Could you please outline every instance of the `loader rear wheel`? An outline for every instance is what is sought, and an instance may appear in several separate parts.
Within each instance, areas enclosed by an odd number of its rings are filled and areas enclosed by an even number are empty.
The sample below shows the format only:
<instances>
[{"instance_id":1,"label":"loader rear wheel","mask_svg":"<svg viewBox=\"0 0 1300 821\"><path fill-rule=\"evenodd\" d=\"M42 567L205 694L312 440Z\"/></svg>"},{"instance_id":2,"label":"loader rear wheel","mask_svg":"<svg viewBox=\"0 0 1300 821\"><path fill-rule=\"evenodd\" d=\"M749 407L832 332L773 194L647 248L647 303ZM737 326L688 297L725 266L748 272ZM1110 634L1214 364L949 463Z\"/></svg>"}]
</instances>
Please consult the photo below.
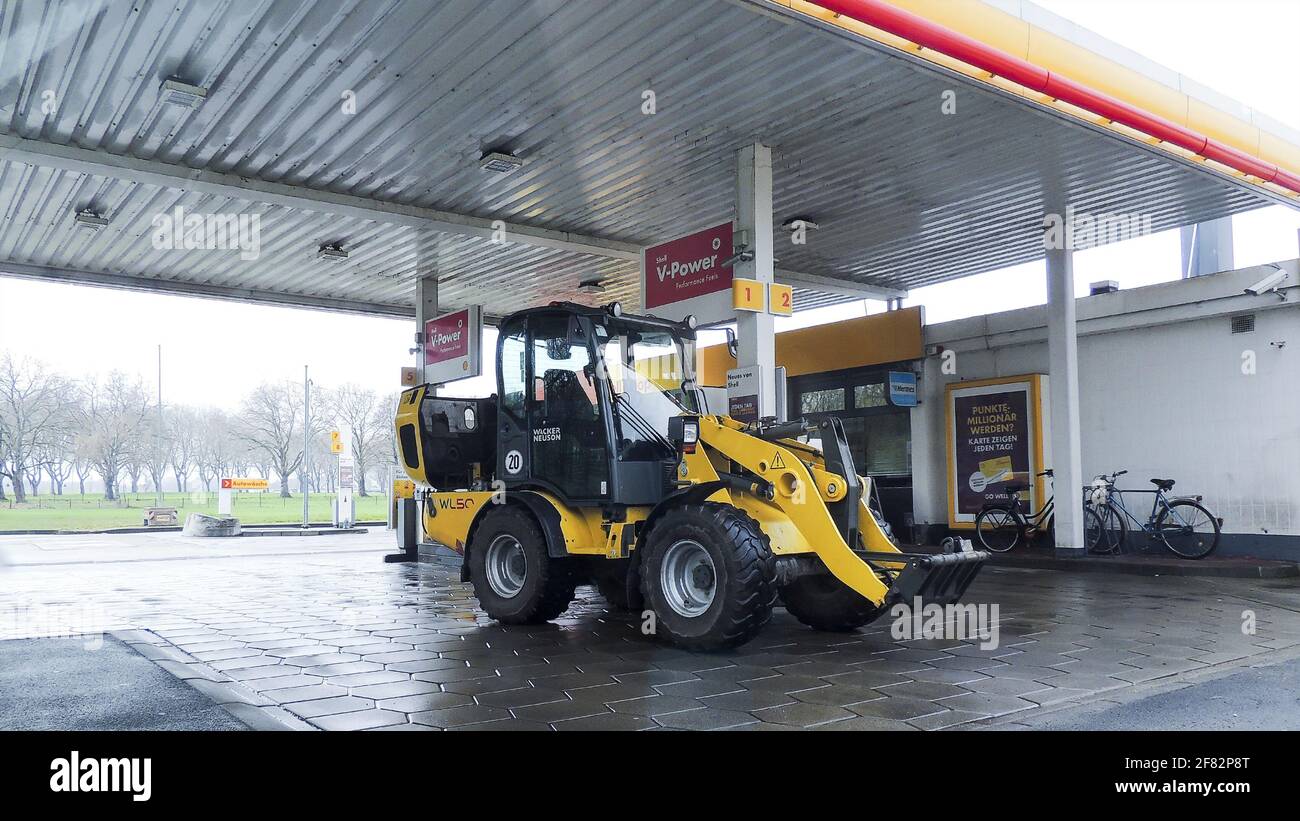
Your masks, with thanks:
<instances>
[{"instance_id":1,"label":"loader rear wheel","mask_svg":"<svg viewBox=\"0 0 1300 821\"><path fill-rule=\"evenodd\" d=\"M481 607L491 618L506 624L535 624L555 618L567 610L574 597L576 579L569 565L570 559L556 559L549 556L540 528L529 513L516 507L501 507L488 513L472 537L468 559L471 581Z\"/></svg>"},{"instance_id":2,"label":"loader rear wheel","mask_svg":"<svg viewBox=\"0 0 1300 821\"><path fill-rule=\"evenodd\" d=\"M769 621L776 597L775 565L768 538L753 519L730 505L707 503L669 510L651 529L641 569L643 599L657 616L657 629L672 643L685 649L705 651L734 647L749 641Z\"/></svg>"},{"instance_id":3,"label":"loader rear wheel","mask_svg":"<svg viewBox=\"0 0 1300 821\"><path fill-rule=\"evenodd\" d=\"M862 626L876 619L885 608L876 605L831 575L827 573L801 577L781 588L781 598L789 613L802 623L816 630L832 632L847 632Z\"/></svg>"}]
</instances>

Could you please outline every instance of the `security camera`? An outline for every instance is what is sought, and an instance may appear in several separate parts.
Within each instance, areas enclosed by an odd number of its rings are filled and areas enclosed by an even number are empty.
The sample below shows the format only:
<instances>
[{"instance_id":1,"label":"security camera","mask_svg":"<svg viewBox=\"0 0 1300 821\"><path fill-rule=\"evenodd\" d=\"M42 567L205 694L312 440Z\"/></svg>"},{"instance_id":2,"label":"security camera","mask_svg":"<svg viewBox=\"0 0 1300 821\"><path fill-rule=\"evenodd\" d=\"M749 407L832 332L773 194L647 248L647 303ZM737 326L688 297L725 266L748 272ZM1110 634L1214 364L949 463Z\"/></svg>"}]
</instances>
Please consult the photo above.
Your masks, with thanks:
<instances>
[{"instance_id":1,"label":"security camera","mask_svg":"<svg viewBox=\"0 0 1300 821\"><path fill-rule=\"evenodd\" d=\"M1244 293L1253 296L1257 296L1268 293L1275 292L1288 278L1288 273L1279 267L1273 266L1275 270L1256 283L1244 289Z\"/></svg>"}]
</instances>

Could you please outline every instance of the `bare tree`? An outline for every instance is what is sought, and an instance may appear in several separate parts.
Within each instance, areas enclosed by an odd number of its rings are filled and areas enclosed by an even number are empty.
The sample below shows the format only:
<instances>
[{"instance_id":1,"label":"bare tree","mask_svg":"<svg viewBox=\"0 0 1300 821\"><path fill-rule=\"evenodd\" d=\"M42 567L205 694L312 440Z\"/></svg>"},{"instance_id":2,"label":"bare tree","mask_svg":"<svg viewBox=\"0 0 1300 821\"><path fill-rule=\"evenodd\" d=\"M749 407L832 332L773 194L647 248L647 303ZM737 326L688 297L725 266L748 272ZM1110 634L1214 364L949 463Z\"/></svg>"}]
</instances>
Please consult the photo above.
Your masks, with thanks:
<instances>
[{"instance_id":1,"label":"bare tree","mask_svg":"<svg viewBox=\"0 0 1300 821\"><path fill-rule=\"evenodd\" d=\"M62 455L51 454L49 461L45 462L45 469L52 482L52 494L59 496L64 495L65 485L72 472L73 463Z\"/></svg>"},{"instance_id":2,"label":"bare tree","mask_svg":"<svg viewBox=\"0 0 1300 821\"><path fill-rule=\"evenodd\" d=\"M63 378L31 360L16 361L8 353L0 358L0 481L7 477L13 486L15 501L21 503L26 500L25 478L38 491L41 469L38 451L51 443L58 433L66 427L71 388Z\"/></svg>"},{"instance_id":3,"label":"bare tree","mask_svg":"<svg viewBox=\"0 0 1300 821\"><path fill-rule=\"evenodd\" d=\"M202 412L198 433L199 442L196 459L199 476L204 485L205 491L212 491L212 485L233 468L242 470L235 428L229 416L223 410L210 408Z\"/></svg>"},{"instance_id":4,"label":"bare tree","mask_svg":"<svg viewBox=\"0 0 1300 821\"><path fill-rule=\"evenodd\" d=\"M171 442L167 430L160 431L156 418L146 422L146 428L141 433L141 444L144 450L145 456L144 462L150 476L155 492L162 489L171 449Z\"/></svg>"},{"instance_id":5,"label":"bare tree","mask_svg":"<svg viewBox=\"0 0 1300 821\"><path fill-rule=\"evenodd\" d=\"M243 422L242 435L265 461L265 465L280 477L280 497L291 497L289 480L302 464L303 395L300 388L290 381L273 384L265 383L257 387L246 399L240 415Z\"/></svg>"},{"instance_id":6,"label":"bare tree","mask_svg":"<svg viewBox=\"0 0 1300 821\"><path fill-rule=\"evenodd\" d=\"M131 382L124 374L114 371L102 386L93 380L85 384L83 401L78 409L78 424L84 433L83 449L86 459L104 481L106 499L115 500L118 496L119 477L140 449L140 439L148 433L149 396L139 380Z\"/></svg>"},{"instance_id":7,"label":"bare tree","mask_svg":"<svg viewBox=\"0 0 1300 821\"><path fill-rule=\"evenodd\" d=\"M395 392L387 395L378 401L375 413L375 438L371 448L371 459L380 482L387 482L387 470L390 466L398 464L394 418L401 394Z\"/></svg>"},{"instance_id":8,"label":"bare tree","mask_svg":"<svg viewBox=\"0 0 1300 821\"><path fill-rule=\"evenodd\" d=\"M133 436L125 453L122 469L129 481L129 493L138 495L140 478L146 471L148 463L148 450L142 437Z\"/></svg>"},{"instance_id":9,"label":"bare tree","mask_svg":"<svg viewBox=\"0 0 1300 821\"><path fill-rule=\"evenodd\" d=\"M61 422L37 451L38 460L51 482L51 492L55 495L63 495L66 480L72 474L76 437L75 429L72 420L72 412L64 411Z\"/></svg>"},{"instance_id":10,"label":"bare tree","mask_svg":"<svg viewBox=\"0 0 1300 821\"><path fill-rule=\"evenodd\" d=\"M308 474L308 480L313 492L332 492L335 488L336 479L334 470L335 456L331 452L327 438L323 435L311 437L309 453L311 458Z\"/></svg>"},{"instance_id":11,"label":"bare tree","mask_svg":"<svg viewBox=\"0 0 1300 821\"><path fill-rule=\"evenodd\" d=\"M171 440L170 459L179 493L187 491L189 474L197 465L198 454L201 446L200 437L201 423L197 412L190 407L176 406L171 412L168 426Z\"/></svg>"},{"instance_id":12,"label":"bare tree","mask_svg":"<svg viewBox=\"0 0 1300 821\"><path fill-rule=\"evenodd\" d=\"M86 452L87 444L86 437L79 433L76 438L74 446L72 466L78 481L78 494L84 497L86 481L90 478L93 469Z\"/></svg>"},{"instance_id":13,"label":"bare tree","mask_svg":"<svg viewBox=\"0 0 1300 821\"><path fill-rule=\"evenodd\" d=\"M380 412L383 403L373 390L363 388L354 384L347 384L334 392L334 410L336 418L351 430L351 445L360 496L367 496L366 472L374 461L376 447L379 443L383 423Z\"/></svg>"}]
</instances>

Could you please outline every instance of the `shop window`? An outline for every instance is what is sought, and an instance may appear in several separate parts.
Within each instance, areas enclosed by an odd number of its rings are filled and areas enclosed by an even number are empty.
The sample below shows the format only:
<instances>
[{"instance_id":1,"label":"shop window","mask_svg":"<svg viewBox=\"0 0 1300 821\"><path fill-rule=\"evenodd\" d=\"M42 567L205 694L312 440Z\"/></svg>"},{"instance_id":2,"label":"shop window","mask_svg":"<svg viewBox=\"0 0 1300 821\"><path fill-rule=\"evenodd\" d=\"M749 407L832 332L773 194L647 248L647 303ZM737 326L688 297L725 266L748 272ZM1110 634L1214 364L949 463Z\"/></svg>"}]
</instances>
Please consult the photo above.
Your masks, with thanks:
<instances>
[{"instance_id":1,"label":"shop window","mask_svg":"<svg viewBox=\"0 0 1300 821\"><path fill-rule=\"evenodd\" d=\"M800 409L802 414L834 412L845 410L845 390L840 388L833 389L805 391L800 394Z\"/></svg>"},{"instance_id":2,"label":"shop window","mask_svg":"<svg viewBox=\"0 0 1300 821\"><path fill-rule=\"evenodd\" d=\"M854 408L865 408L882 407L887 405L885 393L885 387L883 382L854 386Z\"/></svg>"},{"instance_id":3,"label":"shop window","mask_svg":"<svg viewBox=\"0 0 1300 821\"><path fill-rule=\"evenodd\" d=\"M905 475L910 473L909 457L910 417L906 412L878 414L841 418L854 458L855 468L861 473L869 475Z\"/></svg>"}]
</instances>

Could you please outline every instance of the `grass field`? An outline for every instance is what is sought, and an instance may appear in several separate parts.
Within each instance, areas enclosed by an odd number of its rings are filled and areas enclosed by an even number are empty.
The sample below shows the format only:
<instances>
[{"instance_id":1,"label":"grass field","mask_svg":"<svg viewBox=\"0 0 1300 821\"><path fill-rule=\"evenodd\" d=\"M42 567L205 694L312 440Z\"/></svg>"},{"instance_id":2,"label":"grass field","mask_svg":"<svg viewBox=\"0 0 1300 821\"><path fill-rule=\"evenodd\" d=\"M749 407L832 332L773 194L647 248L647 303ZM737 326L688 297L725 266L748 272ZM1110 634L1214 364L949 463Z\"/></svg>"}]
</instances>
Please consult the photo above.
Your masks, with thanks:
<instances>
[{"instance_id":1,"label":"grass field","mask_svg":"<svg viewBox=\"0 0 1300 821\"><path fill-rule=\"evenodd\" d=\"M57 530L80 531L141 526L145 509L156 505L156 495L149 493L127 495L115 502L105 501L100 494L29 497L27 504L18 505L11 500L0 504L0 531L25 530ZM299 494L285 500L276 493L238 492L234 496L233 515L246 525L302 522L302 499ZM215 515L217 511L217 493L165 493L165 506L177 508L182 522L189 513L196 511ZM385 519L385 498L382 494L363 497L354 495L357 521L380 521ZM310 521L323 524L332 521L332 494L311 494L309 509Z\"/></svg>"}]
</instances>

